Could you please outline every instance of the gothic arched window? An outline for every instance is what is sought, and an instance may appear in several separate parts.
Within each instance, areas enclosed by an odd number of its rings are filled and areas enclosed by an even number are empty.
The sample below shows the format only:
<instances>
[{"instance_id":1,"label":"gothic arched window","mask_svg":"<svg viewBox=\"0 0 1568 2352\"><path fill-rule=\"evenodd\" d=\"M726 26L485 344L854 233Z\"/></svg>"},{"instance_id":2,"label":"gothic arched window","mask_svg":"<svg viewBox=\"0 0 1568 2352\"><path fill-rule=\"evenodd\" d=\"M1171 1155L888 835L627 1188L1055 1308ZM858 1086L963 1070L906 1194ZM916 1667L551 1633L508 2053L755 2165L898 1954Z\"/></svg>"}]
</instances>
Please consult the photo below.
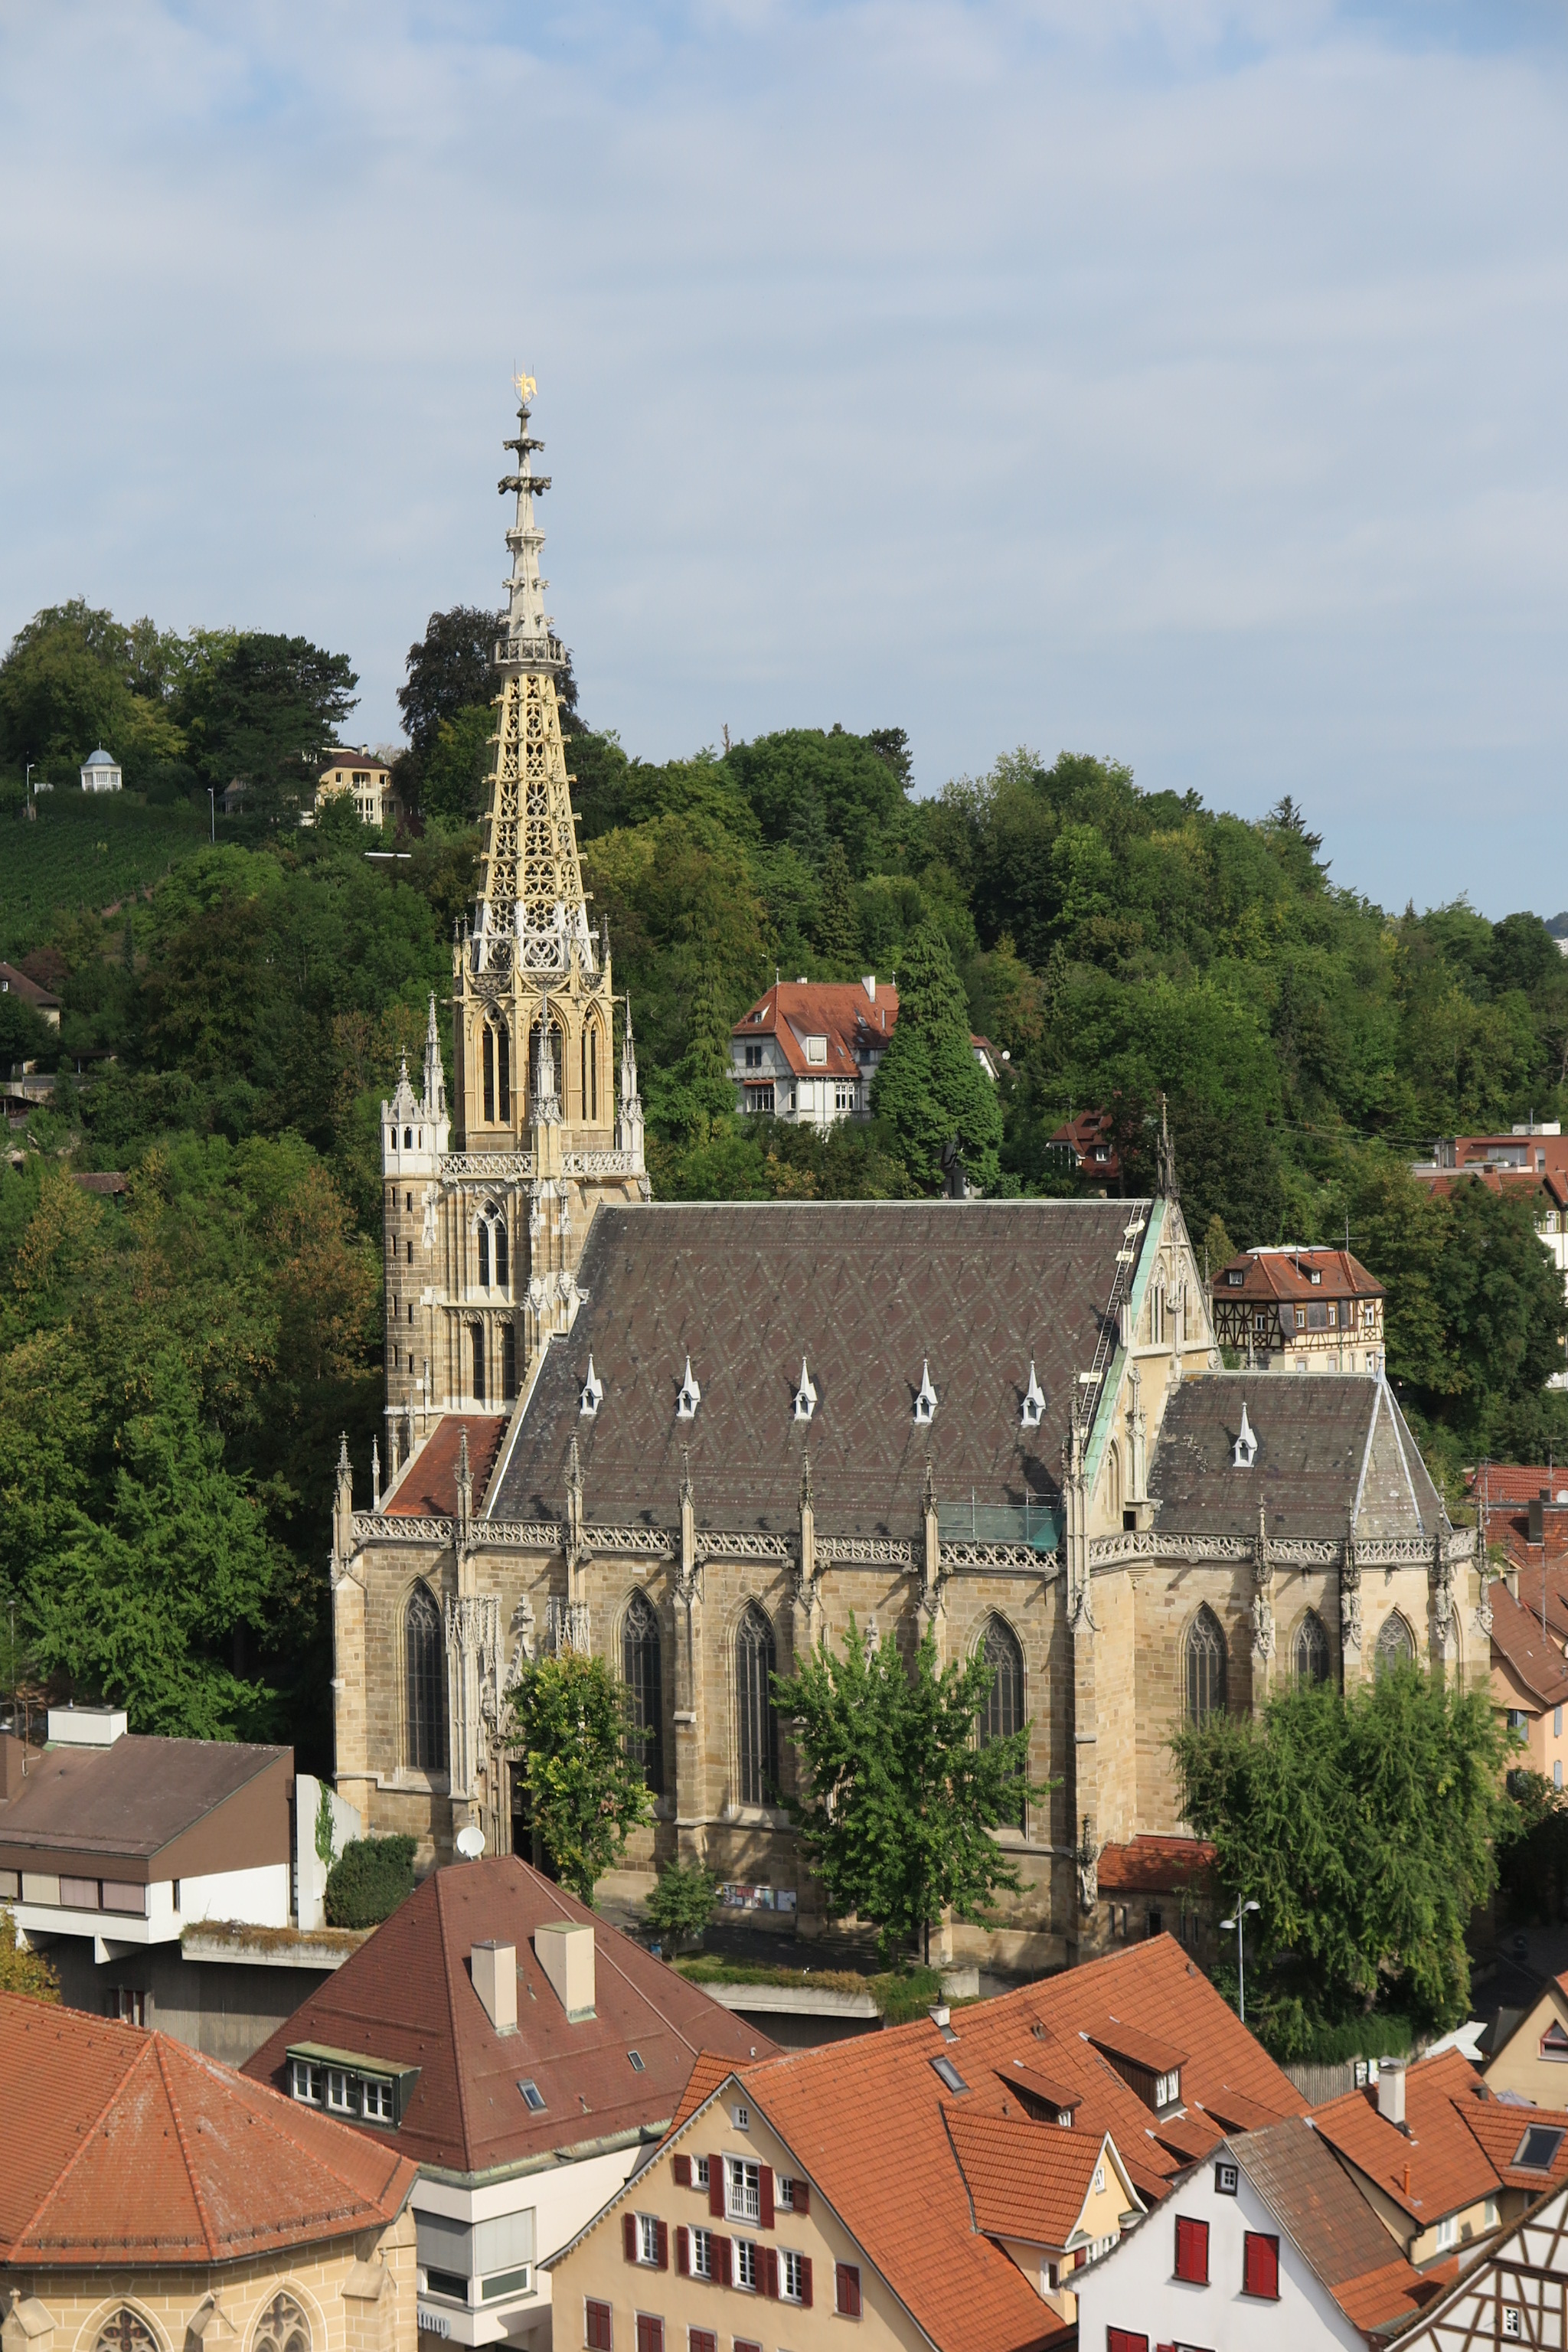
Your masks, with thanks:
<instances>
[{"instance_id":1,"label":"gothic arched window","mask_svg":"<svg viewBox=\"0 0 1568 2352\"><path fill-rule=\"evenodd\" d=\"M1122 1488L1121 1458L1118 1445L1113 1440L1108 1451L1107 1483L1107 1504L1108 1513L1115 1524L1120 1525L1122 1513Z\"/></svg>"},{"instance_id":2,"label":"gothic arched window","mask_svg":"<svg viewBox=\"0 0 1568 2352\"><path fill-rule=\"evenodd\" d=\"M279 2292L271 2299L258 2318L251 2352L310 2352L310 2332L308 2319L297 2300L288 2293Z\"/></svg>"},{"instance_id":3,"label":"gothic arched window","mask_svg":"<svg viewBox=\"0 0 1568 2352\"><path fill-rule=\"evenodd\" d=\"M482 1405L486 1401L486 1360L484 1327L477 1323L472 1328L473 1373L472 1392L476 1403Z\"/></svg>"},{"instance_id":4,"label":"gothic arched window","mask_svg":"<svg viewBox=\"0 0 1568 2352\"><path fill-rule=\"evenodd\" d=\"M495 1117L494 1033L486 1023L483 1026L482 1036L483 1116L486 1123L494 1123Z\"/></svg>"},{"instance_id":5,"label":"gothic arched window","mask_svg":"<svg viewBox=\"0 0 1568 2352\"><path fill-rule=\"evenodd\" d=\"M101 2327L96 2340L95 2352L157 2352L156 2340L144 2321L127 2306L122 2305Z\"/></svg>"},{"instance_id":6,"label":"gothic arched window","mask_svg":"<svg viewBox=\"0 0 1568 2352\"><path fill-rule=\"evenodd\" d=\"M1415 1655L1415 1641L1406 1620L1396 1611L1386 1619L1378 1634L1374 1662L1374 1674L1379 1676L1393 1667L1412 1664Z\"/></svg>"},{"instance_id":7,"label":"gothic arched window","mask_svg":"<svg viewBox=\"0 0 1568 2352\"><path fill-rule=\"evenodd\" d=\"M630 1696L630 1712L634 1727L649 1736L633 1743L635 1759L641 1763L647 1788L657 1796L664 1793L662 1685L659 1624L656 1612L643 1592L634 1592L625 1614L622 1632L622 1674Z\"/></svg>"},{"instance_id":8,"label":"gothic arched window","mask_svg":"<svg viewBox=\"0 0 1568 2352\"><path fill-rule=\"evenodd\" d=\"M777 1782L777 1723L772 1701L770 1678L776 1669L776 1653L773 1627L762 1609L750 1603L742 1618L736 1643L737 1755L741 1803L758 1807L773 1801Z\"/></svg>"},{"instance_id":9,"label":"gothic arched window","mask_svg":"<svg viewBox=\"0 0 1568 2352\"><path fill-rule=\"evenodd\" d=\"M1326 1629L1316 1612L1309 1610L1297 1629L1293 1647L1293 1665L1296 1681L1304 1685L1327 1684L1331 1675L1331 1653Z\"/></svg>"},{"instance_id":10,"label":"gothic arched window","mask_svg":"<svg viewBox=\"0 0 1568 2352\"><path fill-rule=\"evenodd\" d=\"M498 1077L499 1116L502 1123L510 1123L510 1034L503 1024L498 1026L496 1033Z\"/></svg>"},{"instance_id":11,"label":"gothic arched window","mask_svg":"<svg viewBox=\"0 0 1568 2352\"><path fill-rule=\"evenodd\" d=\"M502 1400L510 1403L515 1398L517 1390L516 1369L516 1333L514 1325L509 1321L501 1327L502 1356Z\"/></svg>"},{"instance_id":12,"label":"gothic arched window","mask_svg":"<svg viewBox=\"0 0 1568 2352\"><path fill-rule=\"evenodd\" d=\"M582 1081L583 1118L585 1122L595 1122L598 1118L598 1078L597 1024L590 1021L584 1027L582 1043Z\"/></svg>"},{"instance_id":13,"label":"gothic arched window","mask_svg":"<svg viewBox=\"0 0 1568 2352\"><path fill-rule=\"evenodd\" d=\"M1188 1720L1198 1724L1212 1713L1223 1711L1226 1705L1226 1647L1222 1629L1213 1612L1205 1603L1190 1625L1184 1640L1184 1687L1185 1711Z\"/></svg>"},{"instance_id":14,"label":"gothic arched window","mask_svg":"<svg viewBox=\"0 0 1568 2352\"><path fill-rule=\"evenodd\" d=\"M498 1286L506 1288L509 1278L509 1244L505 1215L498 1212L493 1230L494 1240L495 1280Z\"/></svg>"},{"instance_id":15,"label":"gothic arched window","mask_svg":"<svg viewBox=\"0 0 1568 2352\"><path fill-rule=\"evenodd\" d=\"M489 1227L481 1218L477 1228L478 1272L479 1287L486 1288L490 1287L490 1263Z\"/></svg>"},{"instance_id":16,"label":"gothic arched window","mask_svg":"<svg viewBox=\"0 0 1568 2352\"><path fill-rule=\"evenodd\" d=\"M418 1582L410 1593L405 1614L405 1761L416 1769L434 1771L445 1770L447 1762L446 1681L440 1612L427 1585Z\"/></svg>"},{"instance_id":17,"label":"gothic arched window","mask_svg":"<svg viewBox=\"0 0 1568 2352\"><path fill-rule=\"evenodd\" d=\"M994 1614L986 1622L980 1651L994 1677L980 1715L979 1734L981 1745L1011 1737L1024 1727L1024 1664L1021 1645L1007 1622ZM1020 1796L1013 1811L1007 1817L1013 1826L1023 1826L1023 1800Z\"/></svg>"}]
</instances>

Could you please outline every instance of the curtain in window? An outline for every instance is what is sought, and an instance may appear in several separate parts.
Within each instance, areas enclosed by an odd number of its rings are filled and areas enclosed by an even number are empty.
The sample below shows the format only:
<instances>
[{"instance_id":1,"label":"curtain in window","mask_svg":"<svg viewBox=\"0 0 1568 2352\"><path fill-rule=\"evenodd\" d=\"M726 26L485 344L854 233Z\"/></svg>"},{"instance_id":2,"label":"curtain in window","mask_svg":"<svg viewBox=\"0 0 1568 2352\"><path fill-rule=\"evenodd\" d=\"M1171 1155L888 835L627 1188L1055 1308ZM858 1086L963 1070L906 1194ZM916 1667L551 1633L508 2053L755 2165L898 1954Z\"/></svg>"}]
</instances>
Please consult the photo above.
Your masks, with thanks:
<instances>
[{"instance_id":1,"label":"curtain in window","mask_svg":"<svg viewBox=\"0 0 1568 2352\"><path fill-rule=\"evenodd\" d=\"M633 1743L635 1757L642 1765L647 1788L657 1796L664 1793L663 1724L660 1636L657 1612L644 1594L634 1592L622 1624L622 1675L630 1696L630 1713L635 1727L651 1736Z\"/></svg>"},{"instance_id":2,"label":"curtain in window","mask_svg":"<svg viewBox=\"0 0 1568 2352\"><path fill-rule=\"evenodd\" d=\"M405 1720L406 1761L415 1768L433 1771L446 1769L447 1760L446 1683L440 1614L431 1591L422 1581L415 1586L405 1609L405 1633L406 1690Z\"/></svg>"},{"instance_id":3,"label":"curtain in window","mask_svg":"<svg viewBox=\"0 0 1568 2352\"><path fill-rule=\"evenodd\" d=\"M1408 1623L1396 1611L1384 1622L1378 1635L1375 1651L1374 1674L1380 1675L1393 1667L1412 1663L1415 1657L1415 1642Z\"/></svg>"},{"instance_id":4,"label":"curtain in window","mask_svg":"<svg viewBox=\"0 0 1568 2352\"><path fill-rule=\"evenodd\" d=\"M1002 1618L994 1615L987 1621L980 1651L994 1677L982 1711L979 1732L981 1745L1013 1736L1024 1724L1024 1664L1022 1650L1016 1634ZM1021 1794L1014 1810L1006 1817L1014 1826L1023 1826L1023 1801Z\"/></svg>"},{"instance_id":5,"label":"curtain in window","mask_svg":"<svg viewBox=\"0 0 1568 2352\"><path fill-rule=\"evenodd\" d=\"M1209 1714L1225 1709L1226 1703L1226 1649L1223 1632L1213 1612L1205 1604L1187 1630L1184 1646L1184 1689L1186 1716L1191 1722L1201 1723Z\"/></svg>"},{"instance_id":6,"label":"curtain in window","mask_svg":"<svg viewBox=\"0 0 1568 2352\"><path fill-rule=\"evenodd\" d=\"M1295 1638L1293 1656L1294 1673L1298 1682L1309 1685L1325 1684L1331 1676L1331 1652L1326 1630L1316 1612L1309 1611L1298 1629Z\"/></svg>"},{"instance_id":7,"label":"curtain in window","mask_svg":"<svg viewBox=\"0 0 1568 2352\"><path fill-rule=\"evenodd\" d=\"M777 1725L771 1697L770 1675L776 1671L776 1653L773 1629L763 1612L752 1603L744 1613L737 1634L736 1661L738 1759L741 1804L758 1806L773 1802L777 1784Z\"/></svg>"}]
</instances>

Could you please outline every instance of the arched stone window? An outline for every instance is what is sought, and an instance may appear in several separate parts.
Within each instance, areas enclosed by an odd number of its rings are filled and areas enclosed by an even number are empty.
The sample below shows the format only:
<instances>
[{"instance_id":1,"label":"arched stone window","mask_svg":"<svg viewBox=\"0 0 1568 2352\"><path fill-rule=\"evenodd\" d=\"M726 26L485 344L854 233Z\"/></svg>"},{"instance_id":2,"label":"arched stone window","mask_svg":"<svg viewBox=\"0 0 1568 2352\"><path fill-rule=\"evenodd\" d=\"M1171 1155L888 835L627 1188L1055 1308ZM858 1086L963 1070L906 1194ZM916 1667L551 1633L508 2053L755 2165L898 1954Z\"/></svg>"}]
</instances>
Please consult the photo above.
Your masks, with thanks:
<instances>
[{"instance_id":1,"label":"arched stone window","mask_svg":"<svg viewBox=\"0 0 1568 2352\"><path fill-rule=\"evenodd\" d=\"M1374 1675L1381 1675L1391 1668L1414 1663L1415 1647L1410 1627L1405 1618L1396 1611L1386 1619L1377 1637L1374 1659Z\"/></svg>"},{"instance_id":2,"label":"arched stone window","mask_svg":"<svg viewBox=\"0 0 1568 2352\"><path fill-rule=\"evenodd\" d=\"M419 1581L410 1593L405 1614L405 1761L414 1768L430 1771L446 1770L447 1763L446 1678L440 1612L427 1586Z\"/></svg>"},{"instance_id":3,"label":"arched stone window","mask_svg":"<svg viewBox=\"0 0 1568 2352\"><path fill-rule=\"evenodd\" d=\"M127 2306L122 2305L101 2327L96 2340L95 2352L158 2352L156 2340L144 2321Z\"/></svg>"},{"instance_id":4,"label":"arched stone window","mask_svg":"<svg viewBox=\"0 0 1568 2352\"><path fill-rule=\"evenodd\" d=\"M490 1230L487 1223L481 1218L477 1228L478 1276L479 1287L488 1289L490 1286Z\"/></svg>"},{"instance_id":5,"label":"arched stone window","mask_svg":"<svg viewBox=\"0 0 1568 2352\"><path fill-rule=\"evenodd\" d=\"M496 1210L493 1232L496 1286L504 1289L509 1283L509 1240L504 1213Z\"/></svg>"},{"instance_id":6,"label":"arched stone window","mask_svg":"<svg viewBox=\"0 0 1568 2352\"><path fill-rule=\"evenodd\" d=\"M509 1124L510 1118L510 1034L504 1024L500 1024L496 1032L499 1111L500 1121Z\"/></svg>"},{"instance_id":7,"label":"arched stone window","mask_svg":"<svg viewBox=\"0 0 1568 2352\"><path fill-rule=\"evenodd\" d=\"M515 1399L517 1391L516 1331L513 1324L508 1321L501 1327L502 1358L502 1400L510 1403Z\"/></svg>"},{"instance_id":8,"label":"arched stone window","mask_svg":"<svg viewBox=\"0 0 1568 2352\"><path fill-rule=\"evenodd\" d=\"M1226 1647L1223 1631L1214 1612L1205 1603L1188 1627L1184 1646L1184 1680L1186 1719L1198 1724L1212 1713L1223 1711L1226 1706Z\"/></svg>"},{"instance_id":9,"label":"arched stone window","mask_svg":"<svg viewBox=\"0 0 1568 2352\"><path fill-rule=\"evenodd\" d=\"M472 1326L472 1355L473 1359L472 1392L476 1403L482 1404L486 1402L486 1357L484 1327L480 1324Z\"/></svg>"},{"instance_id":10,"label":"arched stone window","mask_svg":"<svg viewBox=\"0 0 1568 2352\"><path fill-rule=\"evenodd\" d=\"M310 2329L306 2315L298 2301L286 2292L279 2292L271 2298L259 2317L253 2341L252 2352L310 2352Z\"/></svg>"},{"instance_id":11,"label":"arched stone window","mask_svg":"<svg viewBox=\"0 0 1568 2352\"><path fill-rule=\"evenodd\" d=\"M488 1123L493 1123L495 1118L494 1033L486 1023L482 1032L483 1118Z\"/></svg>"},{"instance_id":12,"label":"arched stone window","mask_svg":"<svg viewBox=\"0 0 1568 2352\"><path fill-rule=\"evenodd\" d=\"M776 1652L773 1627L763 1612L753 1603L747 1606L737 1633L736 1650L737 1755L740 1803L757 1807L773 1801L777 1784L777 1724L771 1696L771 1676L776 1669Z\"/></svg>"},{"instance_id":13,"label":"arched stone window","mask_svg":"<svg viewBox=\"0 0 1568 2352\"><path fill-rule=\"evenodd\" d=\"M1315 1611L1309 1610L1297 1629L1293 1645L1292 1663L1296 1681L1304 1685L1326 1684L1331 1678L1331 1662L1328 1634L1321 1620Z\"/></svg>"},{"instance_id":14,"label":"arched stone window","mask_svg":"<svg viewBox=\"0 0 1568 2352\"><path fill-rule=\"evenodd\" d=\"M979 1652L994 1678L981 1711L979 1736L981 1746L1016 1735L1024 1726L1024 1663L1021 1646L1011 1627L999 1616L992 1615L985 1623ZM1023 1827L1023 1800L1021 1794L1015 1809L1007 1817L1015 1827Z\"/></svg>"},{"instance_id":15,"label":"arched stone window","mask_svg":"<svg viewBox=\"0 0 1568 2352\"><path fill-rule=\"evenodd\" d=\"M625 1615L622 1631L622 1675L630 1696L630 1710L634 1727L649 1737L633 1743L636 1759L641 1762L647 1788L657 1796L664 1794L663 1720L660 1633L657 1612L643 1592L633 1592Z\"/></svg>"},{"instance_id":16,"label":"arched stone window","mask_svg":"<svg viewBox=\"0 0 1568 2352\"><path fill-rule=\"evenodd\" d=\"M596 1024L591 1021L584 1025L582 1040L582 1116L584 1122L596 1122L598 1118L598 1031Z\"/></svg>"}]
</instances>

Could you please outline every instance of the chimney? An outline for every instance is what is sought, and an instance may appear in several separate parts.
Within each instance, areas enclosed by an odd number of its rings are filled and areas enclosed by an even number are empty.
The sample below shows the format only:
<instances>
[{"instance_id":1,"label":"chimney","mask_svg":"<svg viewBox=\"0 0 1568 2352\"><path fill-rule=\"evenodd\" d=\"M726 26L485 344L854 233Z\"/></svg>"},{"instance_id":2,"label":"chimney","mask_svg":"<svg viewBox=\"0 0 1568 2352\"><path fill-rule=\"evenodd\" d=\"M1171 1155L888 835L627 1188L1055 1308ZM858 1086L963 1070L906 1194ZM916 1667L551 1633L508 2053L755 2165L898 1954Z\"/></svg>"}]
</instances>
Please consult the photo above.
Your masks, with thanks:
<instances>
[{"instance_id":1,"label":"chimney","mask_svg":"<svg viewBox=\"0 0 1568 2352\"><path fill-rule=\"evenodd\" d=\"M1544 1537L1544 1507L1550 1500L1549 1490L1542 1489L1538 1496L1530 1497L1528 1505L1528 1540L1532 1545L1542 1543Z\"/></svg>"},{"instance_id":2,"label":"chimney","mask_svg":"<svg viewBox=\"0 0 1568 2352\"><path fill-rule=\"evenodd\" d=\"M47 1733L49 1745L83 1748L110 1748L127 1734L128 1717L125 1710L104 1706L77 1707L73 1702L63 1707L50 1707L47 1714Z\"/></svg>"},{"instance_id":3,"label":"chimney","mask_svg":"<svg viewBox=\"0 0 1568 2352\"><path fill-rule=\"evenodd\" d=\"M502 2035L517 2032L517 1958L515 1946L490 1941L471 1948L472 1981L495 2031Z\"/></svg>"},{"instance_id":4,"label":"chimney","mask_svg":"<svg viewBox=\"0 0 1568 2352\"><path fill-rule=\"evenodd\" d=\"M1381 2061L1377 2088L1379 2114L1403 2131L1405 2127L1405 2063L1403 2059L1385 2058Z\"/></svg>"},{"instance_id":5,"label":"chimney","mask_svg":"<svg viewBox=\"0 0 1568 2352\"><path fill-rule=\"evenodd\" d=\"M561 1921L539 1927L534 1936L534 1948L541 1969L561 2002L569 2021L576 2021L595 2016L595 1960L594 1927Z\"/></svg>"},{"instance_id":6,"label":"chimney","mask_svg":"<svg viewBox=\"0 0 1568 2352\"><path fill-rule=\"evenodd\" d=\"M863 976L862 985L872 1003L876 1003L877 982L875 973Z\"/></svg>"}]
</instances>

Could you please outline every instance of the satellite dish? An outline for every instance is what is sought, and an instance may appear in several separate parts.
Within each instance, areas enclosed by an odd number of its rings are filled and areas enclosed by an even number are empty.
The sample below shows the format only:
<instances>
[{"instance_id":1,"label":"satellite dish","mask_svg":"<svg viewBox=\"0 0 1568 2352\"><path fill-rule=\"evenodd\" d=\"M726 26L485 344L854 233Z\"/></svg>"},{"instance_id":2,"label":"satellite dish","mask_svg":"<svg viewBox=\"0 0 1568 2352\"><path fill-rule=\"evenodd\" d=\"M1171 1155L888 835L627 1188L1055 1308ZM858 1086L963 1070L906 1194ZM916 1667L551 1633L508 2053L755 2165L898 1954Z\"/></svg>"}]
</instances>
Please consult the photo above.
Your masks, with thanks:
<instances>
[{"instance_id":1,"label":"satellite dish","mask_svg":"<svg viewBox=\"0 0 1568 2352\"><path fill-rule=\"evenodd\" d=\"M478 1825L468 1825L457 1833L456 1845L458 1854L466 1860L475 1860L483 1853L485 1842L483 1831Z\"/></svg>"}]
</instances>

